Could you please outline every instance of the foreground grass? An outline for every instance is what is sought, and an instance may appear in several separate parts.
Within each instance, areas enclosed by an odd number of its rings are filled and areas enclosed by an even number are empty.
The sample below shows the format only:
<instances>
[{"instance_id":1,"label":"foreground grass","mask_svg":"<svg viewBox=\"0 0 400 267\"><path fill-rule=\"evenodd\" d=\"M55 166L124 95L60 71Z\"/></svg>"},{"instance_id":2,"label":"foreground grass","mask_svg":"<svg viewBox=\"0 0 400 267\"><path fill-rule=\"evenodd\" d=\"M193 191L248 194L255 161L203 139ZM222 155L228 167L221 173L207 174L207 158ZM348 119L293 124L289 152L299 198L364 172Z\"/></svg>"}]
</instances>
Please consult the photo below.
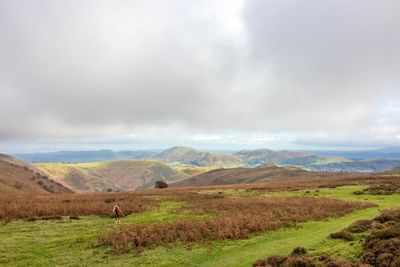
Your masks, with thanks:
<instances>
[{"instance_id":1,"label":"foreground grass","mask_svg":"<svg viewBox=\"0 0 400 267\"><path fill-rule=\"evenodd\" d=\"M105 234L111 227L116 227L112 219L93 216L82 217L80 221L38 221L34 222L14 221L9 224L0 226L0 265L9 266L42 266L55 265L78 266L185 266L250 266L256 259L265 257L272 254L287 254L296 246L304 246L312 253L317 254L324 252L339 258L357 258L362 250L357 242L347 242L328 238L329 233L341 230L356 220L373 218L379 213L379 209L384 209L400 205L400 195L377 196L365 195L353 195L352 192L360 190L362 186L348 186L339 188L277 193L281 195L309 195L317 197L331 197L345 200L366 201L377 203L379 207L356 211L343 217L320 221L315 221L299 224L295 227L282 229L258 235L246 240L215 242L194 245L190 248L178 244L170 248L160 247L153 249L146 249L140 256L132 253L117 256L108 248L93 246L100 235ZM188 213L178 213L174 210L185 203L169 201L162 203L161 208L157 210L129 216L122 221L126 223L153 223L163 221L171 221L181 216L193 216Z\"/></svg>"}]
</instances>

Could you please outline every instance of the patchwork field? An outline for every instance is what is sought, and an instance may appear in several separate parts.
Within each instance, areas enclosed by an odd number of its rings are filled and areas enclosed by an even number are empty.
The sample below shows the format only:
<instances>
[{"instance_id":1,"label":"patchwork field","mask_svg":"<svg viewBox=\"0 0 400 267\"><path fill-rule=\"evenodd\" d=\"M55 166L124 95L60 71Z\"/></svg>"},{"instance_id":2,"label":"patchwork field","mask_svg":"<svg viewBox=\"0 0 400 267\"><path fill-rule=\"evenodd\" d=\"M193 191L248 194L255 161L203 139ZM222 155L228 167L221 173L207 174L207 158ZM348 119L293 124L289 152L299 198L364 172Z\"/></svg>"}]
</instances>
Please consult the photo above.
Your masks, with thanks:
<instances>
[{"instance_id":1,"label":"patchwork field","mask_svg":"<svg viewBox=\"0 0 400 267\"><path fill-rule=\"evenodd\" d=\"M258 259L264 259L271 255L287 255L297 246L306 248L310 256L328 255L336 260L361 260L363 251L362 246L363 234L355 234L352 241L330 238L329 234L342 230L358 220L375 218L383 209L400 207L400 194L394 193L388 194L367 190L371 185L360 185L332 186L297 189L289 191L251 189L245 188L215 188L151 190L133 193L64 194L48 196L22 197L16 201L0 197L0 215L2 222L0 229L0 266L38 266L55 265L78 266L136 266L251 266ZM117 203L122 207L125 214L120 225L109 216L112 206Z\"/></svg>"}]
</instances>

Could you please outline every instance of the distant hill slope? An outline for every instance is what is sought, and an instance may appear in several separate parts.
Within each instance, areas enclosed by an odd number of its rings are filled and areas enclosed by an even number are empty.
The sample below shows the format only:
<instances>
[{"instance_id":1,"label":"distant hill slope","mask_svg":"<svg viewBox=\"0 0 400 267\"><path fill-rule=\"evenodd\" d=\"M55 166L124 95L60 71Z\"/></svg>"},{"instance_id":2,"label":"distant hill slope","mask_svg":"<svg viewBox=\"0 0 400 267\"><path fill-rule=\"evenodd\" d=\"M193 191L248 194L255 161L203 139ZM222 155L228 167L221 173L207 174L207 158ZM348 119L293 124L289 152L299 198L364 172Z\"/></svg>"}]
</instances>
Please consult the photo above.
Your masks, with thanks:
<instances>
[{"instance_id":1,"label":"distant hill slope","mask_svg":"<svg viewBox=\"0 0 400 267\"><path fill-rule=\"evenodd\" d=\"M255 168L243 168L221 169L214 170L190 177L186 179L169 184L172 187L201 186L236 184L243 184L256 183L277 180L285 180L301 178L303 179L309 177L317 177L319 174L306 171L296 167L278 167L272 164L268 164Z\"/></svg>"},{"instance_id":2,"label":"distant hill slope","mask_svg":"<svg viewBox=\"0 0 400 267\"><path fill-rule=\"evenodd\" d=\"M36 165L54 177L59 182L77 192L84 192L105 191L109 189L116 191L121 191L148 188L153 187L155 181L160 180L170 182L184 177L182 174L162 162L149 160L119 160L93 163L68 164L62 163L38 163Z\"/></svg>"},{"instance_id":3,"label":"distant hill slope","mask_svg":"<svg viewBox=\"0 0 400 267\"><path fill-rule=\"evenodd\" d=\"M310 151L310 153L312 153L323 156L335 156L347 158L353 160L359 161L360 160L377 159L400 160L400 147L387 147L389 148L384 148L372 150L350 151Z\"/></svg>"},{"instance_id":4,"label":"distant hill slope","mask_svg":"<svg viewBox=\"0 0 400 267\"><path fill-rule=\"evenodd\" d=\"M314 171L338 172L381 172L387 170L396 166L400 164L400 160L378 159L376 160L367 160L337 163L332 163L320 165L314 165L309 168Z\"/></svg>"},{"instance_id":5,"label":"distant hill slope","mask_svg":"<svg viewBox=\"0 0 400 267\"><path fill-rule=\"evenodd\" d=\"M54 181L36 167L30 164L4 154L0 154L0 194L29 193L61 193L72 192L69 189Z\"/></svg>"},{"instance_id":6,"label":"distant hill slope","mask_svg":"<svg viewBox=\"0 0 400 267\"><path fill-rule=\"evenodd\" d=\"M242 160L238 157L226 154L216 153L212 152L200 151L189 147L175 146L160 153L154 156L155 159L161 160L169 163L173 163L189 165L196 166L220 166L237 165L242 164Z\"/></svg>"},{"instance_id":7,"label":"distant hill slope","mask_svg":"<svg viewBox=\"0 0 400 267\"><path fill-rule=\"evenodd\" d=\"M393 167L388 168L386 171L386 172L393 173L400 173L400 164L398 165L397 165Z\"/></svg>"},{"instance_id":8,"label":"distant hill slope","mask_svg":"<svg viewBox=\"0 0 400 267\"><path fill-rule=\"evenodd\" d=\"M146 159L156 154L156 152L148 150L138 151L123 151L101 150L96 151L60 151L56 152L34 153L23 153L15 154L15 156L29 162L63 162L70 163L93 162L108 161L112 160L131 159Z\"/></svg>"},{"instance_id":9,"label":"distant hill slope","mask_svg":"<svg viewBox=\"0 0 400 267\"><path fill-rule=\"evenodd\" d=\"M240 158L249 166L254 166L266 163L272 163L282 165L289 165L306 166L314 164L324 164L328 162L342 162L346 160L341 158L335 157L321 157L314 154L302 152L289 151L285 150L279 151L275 151L267 149L257 149L255 150L244 150L234 153L233 155Z\"/></svg>"}]
</instances>

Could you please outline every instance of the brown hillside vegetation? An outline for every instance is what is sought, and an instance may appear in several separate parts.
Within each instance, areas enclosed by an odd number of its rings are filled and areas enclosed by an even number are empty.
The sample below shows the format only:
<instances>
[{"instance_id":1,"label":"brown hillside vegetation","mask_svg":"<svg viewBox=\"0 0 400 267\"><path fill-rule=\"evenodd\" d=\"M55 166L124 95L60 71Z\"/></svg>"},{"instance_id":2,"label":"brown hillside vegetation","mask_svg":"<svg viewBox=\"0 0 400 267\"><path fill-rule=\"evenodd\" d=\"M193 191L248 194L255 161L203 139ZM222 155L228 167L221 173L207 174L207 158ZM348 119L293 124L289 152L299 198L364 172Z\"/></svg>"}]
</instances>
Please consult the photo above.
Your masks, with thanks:
<instances>
[{"instance_id":1,"label":"brown hillside vegetation","mask_svg":"<svg viewBox=\"0 0 400 267\"><path fill-rule=\"evenodd\" d=\"M251 190L274 191L279 191L288 190L286 191L299 190L309 188L313 188L334 187L348 185L357 185L362 184L371 186L366 189L366 193L375 188L379 188L383 186L386 188L392 188L391 192L400 188L400 180L398 174L388 174L382 173L378 174L364 173L341 173L315 172L308 172L305 178L301 176L290 179L277 180L265 182L249 184L245 183L237 184L211 185L192 186L186 185L181 185L181 181L175 183L170 184L170 189L174 188L182 190L193 189L193 190L206 189L212 189L216 190L221 189L234 189ZM191 180L193 178L187 178L187 180ZM187 182L184 179L182 182ZM359 193L364 194L364 192L360 192ZM199 177L199 175L193 177Z\"/></svg>"},{"instance_id":2,"label":"brown hillside vegetation","mask_svg":"<svg viewBox=\"0 0 400 267\"><path fill-rule=\"evenodd\" d=\"M333 173L311 172L298 168L289 166L287 167L278 167L272 164L265 164L255 168L243 168L221 169L213 170L196 175L183 180L172 183L171 187L203 186L223 185L232 184L246 184L259 183L284 180L293 180L318 179L328 177L343 177L352 176L352 174L340 173Z\"/></svg>"},{"instance_id":3,"label":"brown hillside vegetation","mask_svg":"<svg viewBox=\"0 0 400 267\"><path fill-rule=\"evenodd\" d=\"M171 222L148 225L127 225L116 230L112 230L105 236L100 238L100 243L104 245L110 245L116 253L122 253L134 249L139 253L143 248L161 245L166 245L177 241L186 242L193 242L232 239L246 239L255 233L267 231L309 220L319 220L328 217L341 216L354 210L374 206L372 204L357 202L349 202L332 199L300 197L261 198L257 197L247 198L238 198L220 197L204 198L193 198L188 208L196 214L215 214L216 218L203 221L191 219L182 219Z\"/></svg>"},{"instance_id":4,"label":"brown hillside vegetation","mask_svg":"<svg viewBox=\"0 0 400 267\"><path fill-rule=\"evenodd\" d=\"M26 195L0 196L0 219L8 220L15 219L25 219L38 217L67 216L75 216L92 215L107 216L111 215L114 204L123 207L123 214L128 215L132 213L142 212L150 208L157 206L155 199L137 194L125 192L119 193L101 193L79 194L52 194Z\"/></svg>"},{"instance_id":5,"label":"brown hillside vegetation","mask_svg":"<svg viewBox=\"0 0 400 267\"><path fill-rule=\"evenodd\" d=\"M34 166L25 162L16 159L7 155L0 154L0 194L4 195L7 194L18 194L41 193L60 193L71 192L71 191L53 180L40 171Z\"/></svg>"},{"instance_id":6,"label":"brown hillside vegetation","mask_svg":"<svg viewBox=\"0 0 400 267\"><path fill-rule=\"evenodd\" d=\"M113 204L124 206L139 203L142 210L155 205L155 197L160 200L170 199L181 200L190 203L196 203L202 199L212 199L217 197L221 198L224 195L214 194L210 195L197 193L200 190L238 189L245 190L250 190L254 192L261 191L272 191L297 190L309 188L328 187L332 187L346 185L363 184L372 186L384 184L395 187L400 185L400 181L397 175L376 175L370 174L344 175L336 176L331 174L322 179L318 179L278 181L253 184L245 184L218 186L213 186L190 188L167 188L162 190L158 189L149 189L141 191L114 193L95 193L73 194L50 194L44 195L40 194L31 196L0 195L0 219L8 218L12 219L21 218L26 218L32 216L75 215L100 215L109 214ZM200 206L192 205L191 209L196 210ZM207 205L214 202L207 201Z\"/></svg>"}]
</instances>

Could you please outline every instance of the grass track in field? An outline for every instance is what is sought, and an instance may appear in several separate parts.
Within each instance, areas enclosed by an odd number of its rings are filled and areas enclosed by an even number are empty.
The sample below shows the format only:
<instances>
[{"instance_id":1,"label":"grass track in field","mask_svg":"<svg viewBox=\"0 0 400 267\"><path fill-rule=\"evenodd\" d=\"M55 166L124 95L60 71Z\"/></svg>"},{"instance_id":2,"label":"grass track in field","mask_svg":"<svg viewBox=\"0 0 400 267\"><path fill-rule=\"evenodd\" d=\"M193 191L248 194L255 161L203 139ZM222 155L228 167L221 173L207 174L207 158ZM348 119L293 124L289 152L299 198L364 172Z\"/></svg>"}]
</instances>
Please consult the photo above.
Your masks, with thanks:
<instances>
[{"instance_id":1,"label":"grass track in field","mask_svg":"<svg viewBox=\"0 0 400 267\"><path fill-rule=\"evenodd\" d=\"M101 247L90 247L91 243L95 242L99 236L115 225L112 219L93 216L82 217L82 220L69 222L41 221L33 222L15 221L5 225L0 225L0 266L42 266L55 265L78 266L204 266L250 266L256 259L265 257L272 254L288 254L295 246L304 246L312 253L318 254L325 252L340 258L356 258L360 252L360 245L355 242L347 242L328 238L329 233L341 230L356 220L373 218L379 213L379 209L389 208L400 205L400 195L377 196L365 195L353 195L352 192L362 189L362 186L348 186L329 189L307 190L293 192L272 193L267 195L311 195L336 198L347 200L368 201L378 203L379 207L356 211L343 217L322 221L302 223L296 228L288 228L270 232L255 236L250 239L220 242L213 242L209 244L195 245L190 249L177 244L171 248L160 247L153 249L146 249L139 257L132 253L117 256L112 253L110 249ZM159 210L134 215L124 218L123 222L136 223L150 223L173 220L180 216L192 216L188 213L178 214L170 212L184 203L168 201L163 203Z\"/></svg>"}]
</instances>

